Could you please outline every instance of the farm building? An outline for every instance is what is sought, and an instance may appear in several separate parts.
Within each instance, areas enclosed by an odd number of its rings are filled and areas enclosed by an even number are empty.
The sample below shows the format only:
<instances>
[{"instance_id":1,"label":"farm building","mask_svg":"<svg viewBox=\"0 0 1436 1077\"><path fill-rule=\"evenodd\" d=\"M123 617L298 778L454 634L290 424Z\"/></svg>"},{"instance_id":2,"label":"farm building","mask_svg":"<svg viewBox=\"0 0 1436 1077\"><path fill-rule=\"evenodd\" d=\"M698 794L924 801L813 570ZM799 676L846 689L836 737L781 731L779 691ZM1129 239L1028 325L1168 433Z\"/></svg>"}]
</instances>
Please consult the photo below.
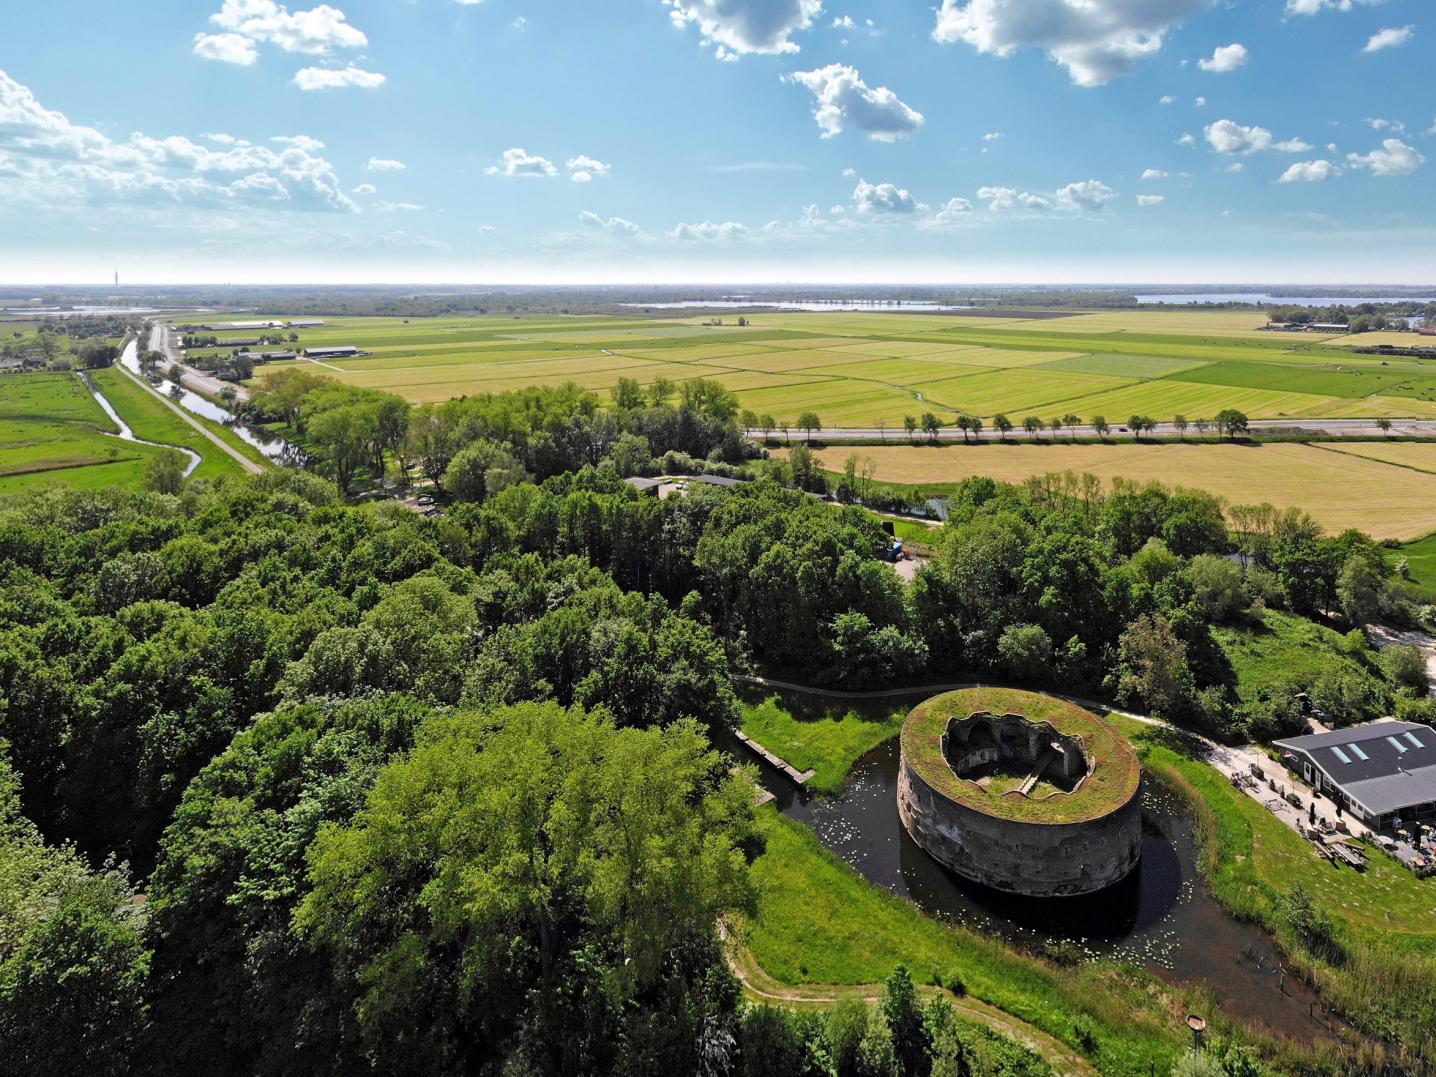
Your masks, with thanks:
<instances>
[{"instance_id":1,"label":"farm building","mask_svg":"<svg viewBox=\"0 0 1436 1077\"><path fill-rule=\"evenodd\" d=\"M357 356L363 354L356 346L332 346L306 349L305 356L312 359L319 358L343 358Z\"/></svg>"},{"instance_id":2,"label":"farm building","mask_svg":"<svg viewBox=\"0 0 1436 1077\"><path fill-rule=\"evenodd\" d=\"M244 352L239 353L238 358L259 362L293 360L297 357L295 352L288 350L277 350L276 351Z\"/></svg>"},{"instance_id":3,"label":"farm building","mask_svg":"<svg viewBox=\"0 0 1436 1077\"><path fill-rule=\"evenodd\" d=\"M311 320L291 320L285 323L286 327L293 329L304 328L315 328L325 326L326 322L321 319L315 319Z\"/></svg>"},{"instance_id":4,"label":"farm building","mask_svg":"<svg viewBox=\"0 0 1436 1077\"><path fill-rule=\"evenodd\" d=\"M701 475L691 476L689 481L694 482L698 482L716 486L729 488L738 486L743 484L743 480L714 475L706 475Z\"/></svg>"},{"instance_id":5,"label":"farm building","mask_svg":"<svg viewBox=\"0 0 1436 1077\"><path fill-rule=\"evenodd\" d=\"M634 476L623 480L639 493L657 497L658 488L662 485L662 479Z\"/></svg>"},{"instance_id":6,"label":"farm building","mask_svg":"<svg viewBox=\"0 0 1436 1077\"><path fill-rule=\"evenodd\" d=\"M221 340L217 340L215 346L220 347L246 347L256 345L261 343L260 338L237 338Z\"/></svg>"},{"instance_id":7,"label":"farm building","mask_svg":"<svg viewBox=\"0 0 1436 1077\"><path fill-rule=\"evenodd\" d=\"M186 325L180 327L183 331L200 330L215 332L230 331L242 331L275 328L280 327L280 323L269 321L244 321L206 324L195 326Z\"/></svg>"},{"instance_id":8,"label":"farm building","mask_svg":"<svg viewBox=\"0 0 1436 1077\"><path fill-rule=\"evenodd\" d=\"M1309 327L1312 331L1323 332L1348 332L1350 328L1346 323L1312 323Z\"/></svg>"},{"instance_id":9,"label":"farm building","mask_svg":"<svg viewBox=\"0 0 1436 1077\"><path fill-rule=\"evenodd\" d=\"M1274 741L1273 745L1283 753L1283 761L1311 784L1375 830L1387 829L1398 819L1404 821L1436 815L1436 728L1402 721L1378 721L1334 731Z\"/></svg>"}]
</instances>

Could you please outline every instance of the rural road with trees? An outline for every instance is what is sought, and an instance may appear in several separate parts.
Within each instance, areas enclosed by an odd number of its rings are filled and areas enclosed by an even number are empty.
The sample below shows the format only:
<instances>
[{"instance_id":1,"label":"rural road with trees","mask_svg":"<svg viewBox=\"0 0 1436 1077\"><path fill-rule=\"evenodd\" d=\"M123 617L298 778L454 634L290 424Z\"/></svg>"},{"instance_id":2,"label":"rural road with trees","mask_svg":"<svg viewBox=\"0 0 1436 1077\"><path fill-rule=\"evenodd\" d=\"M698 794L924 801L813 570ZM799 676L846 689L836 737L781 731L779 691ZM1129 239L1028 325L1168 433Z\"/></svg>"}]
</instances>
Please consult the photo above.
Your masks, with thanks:
<instances>
[{"instance_id":1,"label":"rural road with trees","mask_svg":"<svg viewBox=\"0 0 1436 1077\"><path fill-rule=\"evenodd\" d=\"M1389 430L1382 430L1375 418L1352 419L1251 420L1247 436L1314 435L1328 437L1436 437L1436 420L1410 419L1391 419ZM884 441L896 445L933 440L928 433L919 428L910 437L901 425L895 427L837 428L814 430L815 440L826 443L853 441ZM1193 442L1221 440L1213 423L1205 435L1197 432L1190 420L1184 432L1168 421L1157 423L1139 439L1186 437ZM935 433L940 442L997 441L1004 439L988 422L980 432L974 433L952 426L944 426ZM1035 439L1041 441L1097 437L1098 433L1092 426L1079 424L1071 427L1064 426L1056 436L1049 427L1037 433ZM1126 418L1108 420L1109 428L1103 436L1110 439L1132 437L1125 428ZM746 436L755 440L780 440L784 437L780 427L767 430L748 428ZM1014 420L1016 427L1005 439L1013 443L1034 440L1022 427L1020 416ZM793 424L789 429L790 439L806 440L807 430Z\"/></svg>"},{"instance_id":2,"label":"rural road with trees","mask_svg":"<svg viewBox=\"0 0 1436 1077\"><path fill-rule=\"evenodd\" d=\"M156 322L151 329L150 350L161 351L168 363L180 366L184 372L181 382L188 388L195 392L211 397L218 397L226 387L234 390L238 401L243 402L249 399L250 391L243 386L221 380L185 364L173 344L171 335L174 331L172 327Z\"/></svg>"}]
</instances>

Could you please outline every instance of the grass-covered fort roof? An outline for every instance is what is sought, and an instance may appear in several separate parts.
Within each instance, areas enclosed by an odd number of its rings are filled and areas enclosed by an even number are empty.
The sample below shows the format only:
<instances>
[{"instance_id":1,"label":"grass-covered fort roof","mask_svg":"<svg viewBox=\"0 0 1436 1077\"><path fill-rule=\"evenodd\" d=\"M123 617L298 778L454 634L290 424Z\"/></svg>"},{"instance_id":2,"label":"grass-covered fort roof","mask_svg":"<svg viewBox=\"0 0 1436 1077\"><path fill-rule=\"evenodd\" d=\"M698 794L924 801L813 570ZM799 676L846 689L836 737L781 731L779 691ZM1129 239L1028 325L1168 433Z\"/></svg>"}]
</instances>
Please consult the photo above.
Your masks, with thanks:
<instances>
[{"instance_id":1,"label":"grass-covered fort roof","mask_svg":"<svg viewBox=\"0 0 1436 1077\"><path fill-rule=\"evenodd\" d=\"M935 696L918 705L905 720L901 736L903 755L914 772L938 792L963 805L990 816L1028 822L1052 824L1080 822L1103 816L1125 804L1136 792L1140 778L1140 766L1135 752L1127 740L1098 716L1073 703L1052 696L1012 689L983 687L962 690ZM1033 800L1013 791L998 795L955 774L941 752L941 737L949 719L983 711L998 715L1013 711L1034 722L1048 722L1059 732L1080 737L1083 749L1092 763L1092 772L1073 793Z\"/></svg>"}]
</instances>

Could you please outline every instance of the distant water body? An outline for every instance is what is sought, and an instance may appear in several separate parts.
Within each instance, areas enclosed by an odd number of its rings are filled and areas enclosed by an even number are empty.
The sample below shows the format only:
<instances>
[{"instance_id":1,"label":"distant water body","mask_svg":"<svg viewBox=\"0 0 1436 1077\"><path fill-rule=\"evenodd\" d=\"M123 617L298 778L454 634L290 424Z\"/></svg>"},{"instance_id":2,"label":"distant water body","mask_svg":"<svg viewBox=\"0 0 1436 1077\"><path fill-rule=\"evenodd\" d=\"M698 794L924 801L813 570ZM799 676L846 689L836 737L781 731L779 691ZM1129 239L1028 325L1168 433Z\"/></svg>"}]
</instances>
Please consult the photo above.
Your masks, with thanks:
<instances>
[{"instance_id":1,"label":"distant water body","mask_svg":"<svg viewBox=\"0 0 1436 1077\"><path fill-rule=\"evenodd\" d=\"M1264 306L1274 305L1319 307L1350 306L1365 303L1436 302L1433 298L1408 296L1400 297L1289 297L1275 296L1263 293L1206 293L1202 294L1170 294L1136 295L1137 303L1145 305L1158 304L1187 305L1209 303L1246 303Z\"/></svg>"},{"instance_id":2,"label":"distant water body","mask_svg":"<svg viewBox=\"0 0 1436 1077\"><path fill-rule=\"evenodd\" d=\"M758 301L737 297L726 297L718 300L690 300L673 302L623 303L623 307L660 309L715 308L767 308L816 312L853 310L897 313L968 310L977 308L969 305L950 305L918 301L873 301L849 299L826 301L805 300L783 301Z\"/></svg>"}]
</instances>

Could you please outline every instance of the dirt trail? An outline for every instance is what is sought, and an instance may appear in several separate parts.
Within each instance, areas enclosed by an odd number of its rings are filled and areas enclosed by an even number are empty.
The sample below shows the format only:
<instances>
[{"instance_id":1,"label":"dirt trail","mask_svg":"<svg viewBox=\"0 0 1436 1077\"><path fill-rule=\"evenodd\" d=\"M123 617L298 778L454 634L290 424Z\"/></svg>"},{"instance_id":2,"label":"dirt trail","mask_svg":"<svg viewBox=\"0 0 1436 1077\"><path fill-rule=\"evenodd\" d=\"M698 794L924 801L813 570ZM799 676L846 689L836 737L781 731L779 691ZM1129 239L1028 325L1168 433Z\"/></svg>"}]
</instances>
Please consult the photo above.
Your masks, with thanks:
<instances>
[{"instance_id":1,"label":"dirt trail","mask_svg":"<svg viewBox=\"0 0 1436 1077\"><path fill-rule=\"evenodd\" d=\"M844 998L854 997L873 1004L881 998L881 984L849 985L788 985L777 981L759 966L749 950L724 930L729 965L749 997L760 1001L796 1007L814 1007L827 1005ZM918 990L924 994L941 994L949 1000L961 1016L980 1023L1034 1051L1058 1074L1085 1077L1098 1074L1098 1070L1079 1053L1049 1034L994 1006L970 997L960 997L945 989L920 984Z\"/></svg>"}]
</instances>

